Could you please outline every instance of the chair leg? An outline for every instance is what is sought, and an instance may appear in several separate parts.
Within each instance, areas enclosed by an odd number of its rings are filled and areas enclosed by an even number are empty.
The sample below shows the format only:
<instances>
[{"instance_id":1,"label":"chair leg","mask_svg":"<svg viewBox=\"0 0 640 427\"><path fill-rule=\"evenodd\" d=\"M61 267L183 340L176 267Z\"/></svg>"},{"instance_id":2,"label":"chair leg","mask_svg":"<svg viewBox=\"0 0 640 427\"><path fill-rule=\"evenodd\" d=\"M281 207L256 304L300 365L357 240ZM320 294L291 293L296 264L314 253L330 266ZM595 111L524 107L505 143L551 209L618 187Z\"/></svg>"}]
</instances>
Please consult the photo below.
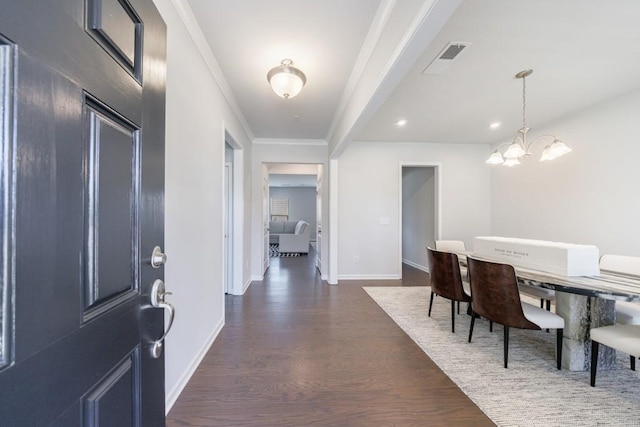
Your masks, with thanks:
<instances>
[{"instance_id":1,"label":"chair leg","mask_svg":"<svg viewBox=\"0 0 640 427\"><path fill-rule=\"evenodd\" d=\"M550 306L551 302L550 300L546 300L546 310L549 311L550 311ZM549 333L549 329L546 329L546 332Z\"/></svg>"},{"instance_id":2,"label":"chair leg","mask_svg":"<svg viewBox=\"0 0 640 427\"><path fill-rule=\"evenodd\" d=\"M630 358L630 362L631 370L635 371L636 369L636 365L635 356L631 355Z\"/></svg>"},{"instance_id":3,"label":"chair leg","mask_svg":"<svg viewBox=\"0 0 640 427\"><path fill-rule=\"evenodd\" d=\"M471 314L471 320L469 334L468 342L470 343L471 342L474 325L476 316L476 313L472 311Z\"/></svg>"},{"instance_id":4,"label":"chair leg","mask_svg":"<svg viewBox=\"0 0 640 427\"><path fill-rule=\"evenodd\" d=\"M453 300L451 300L451 315L452 329L452 333L455 333L455 301Z\"/></svg>"},{"instance_id":5,"label":"chair leg","mask_svg":"<svg viewBox=\"0 0 640 427\"><path fill-rule=\"evenodd\" d=\"M508 368L508 353L509 333L509 328L508 326L504 326L504 368Z\"/></svg>"},{"instance_id":6,"label":"chair leg","mask_svg":"<svg viewBox=\"0 0 640 427\"><path fill-rule=\"evenodd\" d=\"M557 337L556 354L557 370L561 370L562 357L563 341L563 329L557 329L556 333Z\"/></svg>"},{"instance_id":7,"label":"chair leg","mask_svg":"<svg viewBox=\"0 0 640 427\"><path fill-rule=\"evenodd\" d=\"M493 321L490 321L490 325L489 323L490 328L490 332L493 332Z\"/></svg>"},{"instance_id":8,"label":"chair leg","mask_svg":"<svg viewBox=\"0 0 640 427\"><path fill-rule=\"evenodd\" d=\"M593 387L595 387L598 358L599 344L597 341L592 340L591 352L590 385Z\"/></svg>"},{"instance_id":9,"label":"chair leg","mask_svg":"<svg viewBox=\"0 0 640 427\"><path fill-rule=\"evenodd\" d=\"M542 297L540 300L540 308L544 308L544 300Z\"/></svg>"},{"instance_id":10,"label":"chair leg","mask_svg":"<svg viewBox=\"0 0 640 427\"><path fill-rule=\"evenodd\" d=\"M432 306L434 297L434 292L432 291L430 295L430 301L428 313L428 317L430 317L431 313Z\"/></svg>"},{"instance_id":11,"label":"chair leg","mask_svg":"<svg viewBox=\"0 0 640 427\"><path fill-rule=\"evenodd\" d=\"M460 314L460 301L457 301L457 314Z\"/></svg>"}]
</instances>

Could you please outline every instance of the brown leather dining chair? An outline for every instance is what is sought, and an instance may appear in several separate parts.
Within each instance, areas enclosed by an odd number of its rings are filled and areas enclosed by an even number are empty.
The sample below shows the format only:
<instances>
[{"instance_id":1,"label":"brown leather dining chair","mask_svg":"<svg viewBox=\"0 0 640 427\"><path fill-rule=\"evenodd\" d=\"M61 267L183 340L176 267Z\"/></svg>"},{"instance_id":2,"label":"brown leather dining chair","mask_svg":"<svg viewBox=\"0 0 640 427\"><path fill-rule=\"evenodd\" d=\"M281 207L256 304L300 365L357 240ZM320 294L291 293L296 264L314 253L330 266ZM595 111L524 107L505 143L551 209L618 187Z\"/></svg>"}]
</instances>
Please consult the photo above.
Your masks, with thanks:
<instances>
[{"instance_id":1,"label":"brown leather dining chair","mask_svg":"<svg viewBox=\"0 0 640 427\"><path fill-rule=\"evenodd\" d=\"M443 252L464 253L466 250L465 243L460 240L435 240L435 250ZM470 295L470 289L467 278L466 268L461 268L462 279L463 287L466 293ZM460 301L457 301L457 313L460 314Z\"/></svg>"},{"instance_id":2,"label":"brown leather dining chair","mask_svg":"<svg viewBox=\"0 0 640 427\"><path fill-rule=\"evenodd\" d=\"M455 332L455 302L471 302L471 297L464 291L460 268L457 255L453 253L437 251L427 247L429 269L430 267L430 281L431 291L428 315L430 317L435 294L451 301L451 310L452 332Z\"/></svg>"},{"instance_id":3,"label":"brown leather dining chair","mask_svg":"<svg viewBox=\"0 0 640 427\"><path fill-rule=\"evenodd\" d=\"M471 289L472 300L471 305L472 310L469 337L469 343L471 341L475 319L480 316L504 326L504 368L508 367L508 354L509 332L510 327L535 330L546 329L557 329L556 354L557 369L561 370L562 345L564 320L561 316L530 304L521 302L515 271L511 265L478 260L467 256L467 263Z\"/></svg>"}]
</instances>

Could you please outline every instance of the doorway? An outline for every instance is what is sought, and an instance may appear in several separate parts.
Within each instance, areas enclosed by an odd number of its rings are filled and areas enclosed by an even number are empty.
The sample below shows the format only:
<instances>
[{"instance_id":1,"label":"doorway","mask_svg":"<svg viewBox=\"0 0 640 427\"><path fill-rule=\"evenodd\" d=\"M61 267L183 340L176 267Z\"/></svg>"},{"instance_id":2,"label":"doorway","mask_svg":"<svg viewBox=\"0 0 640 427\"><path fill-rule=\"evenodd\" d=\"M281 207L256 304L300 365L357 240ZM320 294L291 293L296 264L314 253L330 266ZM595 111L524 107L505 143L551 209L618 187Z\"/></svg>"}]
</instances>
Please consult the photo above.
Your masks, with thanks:
<instances>
[{"instance_id":1,"label":"doorway","mask_svg":"<svg viewBox=\"0 0 640 427\"><path fill-rule=\"evenodd\" d=\"M403 263L415 268L428 272L429 268L427 260L426 247L431 246L439 237L439 170L439 165L419 165L403 164L400 169L400 192L401 198L400 211L400 273L401 275Z\"/></svg>"},{"instance_id":2,"label":"doorway","mask_svg":"<svg viewBox=\"0 0 640 427\"><path fill-rule=\"evenodd\" d=\"M318 246L318 241L321 237L322 229L322 192L321 181L323 164L265 163L265 185L263 185L263 218L268 224L272 221L295 221L302 220L308 223L311 230L310 235L310 253L317 253L317 259L321 259L321 253ZM264 239L264 266L268 264L269 250L268 231ZM316 266L321 273L321 263L316 262ZM273 211L275 205L279 211Z\"/></svg>"}]
</instances>

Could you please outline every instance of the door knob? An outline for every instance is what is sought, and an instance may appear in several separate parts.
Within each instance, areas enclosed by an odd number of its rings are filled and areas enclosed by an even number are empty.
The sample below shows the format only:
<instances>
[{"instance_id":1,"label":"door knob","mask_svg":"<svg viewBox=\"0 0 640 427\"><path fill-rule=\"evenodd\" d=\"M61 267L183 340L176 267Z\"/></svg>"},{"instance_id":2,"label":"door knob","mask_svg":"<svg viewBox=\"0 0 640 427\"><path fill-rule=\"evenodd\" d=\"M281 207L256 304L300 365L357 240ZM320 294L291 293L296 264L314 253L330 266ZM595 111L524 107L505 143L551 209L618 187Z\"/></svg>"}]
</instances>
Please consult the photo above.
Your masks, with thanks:
<instances>
[{"instance_id":1,"label":"door knob","mask_svg":"<svg viewBox=\"0 0 640 427\"><path fill-rule=\"evenodd\" d=\"M167 258L166 254L162 252L161 248L159 246L155 246L152 252L151 259L151 266L154 268L158 268L166 263L167 259Z\"/></svg>"},{"instance_id":2,"label":"door knob","mask_svg":"<svg viewBox=\"0 0 640 427\"><path fill-rule=\"evenodd\" d=\"M152 358L158 358L162 353L163 345L164 341L172 326L175 316L175 309L173 305L165 301L165 295L171 295L171 292L166 292L165 288L165 284L161 279L156 279L152 287L151 294L151 305L156 308L167 309L169 313L169 322L162 336L157 340L153 342L151 349Z\"/></svg>"}]
</instances>

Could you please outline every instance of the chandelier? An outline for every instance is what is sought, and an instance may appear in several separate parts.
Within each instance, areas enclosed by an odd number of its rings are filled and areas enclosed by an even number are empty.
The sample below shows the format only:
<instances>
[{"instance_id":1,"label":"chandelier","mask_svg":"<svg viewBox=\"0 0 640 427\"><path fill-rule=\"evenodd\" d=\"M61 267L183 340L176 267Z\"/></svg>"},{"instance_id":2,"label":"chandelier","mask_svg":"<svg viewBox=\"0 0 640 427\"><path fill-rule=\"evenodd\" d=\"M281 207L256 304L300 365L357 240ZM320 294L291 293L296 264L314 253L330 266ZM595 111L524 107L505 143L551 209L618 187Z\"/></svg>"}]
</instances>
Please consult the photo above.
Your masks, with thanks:
<instances>
[{"instance_id":1,"label":"chandelier","mask_svg":"<svg viewBox=\"0 0 640 427\"><path fill-rule=\"evenodd\" d=\"M299 93L306 82L306 77L304 73L293 65L293 61L290 59L283 59L280 66L275 67L270 70L267 75L267 79L275 93L279 96L286 99L292 98L299 94Z\"/></svg>"},{"instance_id":2,"label":"chandelier","mask_svg":"<svg viewBox=\"0 0 640 427\"><path fill-rule=\"evenodd\" d=\"M522 108L522 128L518 130L516 135L511 143L503 143L494 151L486 162L489 164L502 164L506 166L514 166L520 164L520 160L531 155L531 148L535 143L544 139L551 142L543 149L540 161L546 161L554 159L568 153L572 150L561 141L554 136L549 134L542 135L530 141L527 140L527 134L530 130L526 122L526 86L525 82L526 78L532 74L533 70L529 69L520 72L515 75L516 78L522 79L523 85L522 97L523 101ZM499 151L500 146L510 144L507 149L503 153Z\"/></svg>"}]
</instances>

